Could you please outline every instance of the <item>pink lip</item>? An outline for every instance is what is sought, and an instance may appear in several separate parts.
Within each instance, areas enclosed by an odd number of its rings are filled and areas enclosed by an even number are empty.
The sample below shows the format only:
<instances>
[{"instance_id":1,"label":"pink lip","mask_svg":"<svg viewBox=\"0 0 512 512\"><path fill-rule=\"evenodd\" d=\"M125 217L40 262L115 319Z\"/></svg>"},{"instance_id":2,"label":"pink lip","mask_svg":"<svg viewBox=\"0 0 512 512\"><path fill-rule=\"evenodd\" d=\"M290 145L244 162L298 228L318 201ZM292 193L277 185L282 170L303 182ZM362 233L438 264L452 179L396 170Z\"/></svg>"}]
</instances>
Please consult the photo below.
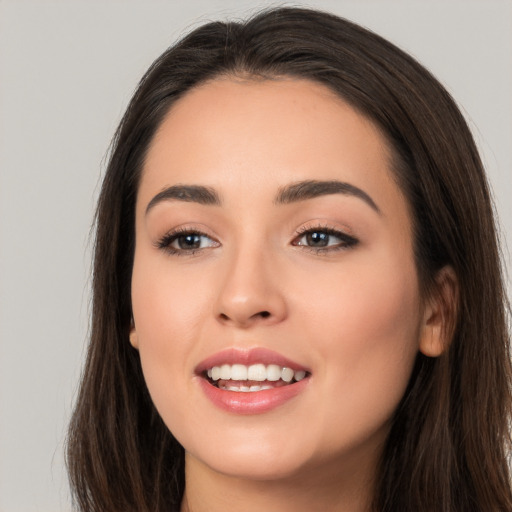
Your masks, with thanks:
<instances>
[{"instance_id":1,"label":"pink lip","mask_svg":"<svg viewBox=\"0 0 512 512\"><path fill-rule=\"evenodd\" d=\"M292 368L295 371L300 370L309 371L307 368L287 358L276 352L262 347L247 350L235 348L226 349L211 356L203 361L196 367L195 372L199 375L214 366L220 366L223 364L237 364L250 365L259 363L267 365L274 364L284 367Z\"/></svg>"},{"instance_id":2,"label":"pink lip","mask_svg":"<svg viewBox=\"0 0 512 512\"><path fill-rule=\"evenodd\" d=\"M244 350L232 348L217 353L201 362L196 368L197 381L208 399L216 406L226 411L237 414L258 414L270 411L284 404L306 389L310 380L309 376L298 382L271 389L253 392L239 392L220 389L213 385L203 376L207 369L224 364L240 364L249 365L259 363L267 365L272 364L290 368L295 371L304 370L310 373L308 369L301 365L284 357L276 352L262 348L257 348L249 350Z\"/></svg>"},{"instance_id":3,"label":"pink lip","mask_svg":"<svg viewBox=\"0 0 512 512\"><path fill-rule=\"evenodd\" d=\"M260 414L276 408L286 403L304 390L309 383L310 380L309 376L298 382L277 388L253 392L238 392L219 389L211 384L206 378L198 377L199 383L204 393L212 402L216 406L229 412L237 414Z\"/></svg>"}]
</instances>

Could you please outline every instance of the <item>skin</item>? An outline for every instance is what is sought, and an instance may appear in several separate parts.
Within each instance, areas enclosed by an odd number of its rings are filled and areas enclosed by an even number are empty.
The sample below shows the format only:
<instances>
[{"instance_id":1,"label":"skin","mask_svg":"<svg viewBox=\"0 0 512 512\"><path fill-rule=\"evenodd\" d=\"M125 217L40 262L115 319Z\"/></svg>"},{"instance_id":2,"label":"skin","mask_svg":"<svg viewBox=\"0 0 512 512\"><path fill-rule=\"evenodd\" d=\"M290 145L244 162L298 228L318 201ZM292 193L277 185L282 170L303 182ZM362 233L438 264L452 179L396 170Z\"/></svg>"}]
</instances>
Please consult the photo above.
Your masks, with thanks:
<instances>
[{"instance_id":1,"label":"skin","mask_svg":"<svg viewBox=\"0 0 512 512\"><path fill-rule=\"evenodd\" d=\"M165 423L186 450L186 492L182 511L362 511L368 508L376 465L389 429L390 419L405 390L418 350L435 357L442 351L442 313L436 300L422 300L414 261L409 208L391 173L391 156L387 143L374 125L322 85L302 80L282 79L263 82L222 77L194 89L176 103L160 127L150 147L144 167L136 206L136 244L132 283L134 325L129 340L139 350L145 378L153 400ZM203 394L194 370L203 359L230 347L266 347L311 369L311 377L303 392L279 407L262 414L237 415L218 408ZM330 194L287 204L274 203L279 189L301 180L338 180L362 189L374 202L379 212L359 197L345 194ZM201 185L215 189L222 201L221 206L166 199L147 209L149 203L163 188L179 184ZM175 254L157 244L173 228L204 232L203 249ZM330 238L327 250L318 251L306 245L300 229L337 230L358 240L358 244L339 248L340 238Z\"/></svg>"}]
</instances>

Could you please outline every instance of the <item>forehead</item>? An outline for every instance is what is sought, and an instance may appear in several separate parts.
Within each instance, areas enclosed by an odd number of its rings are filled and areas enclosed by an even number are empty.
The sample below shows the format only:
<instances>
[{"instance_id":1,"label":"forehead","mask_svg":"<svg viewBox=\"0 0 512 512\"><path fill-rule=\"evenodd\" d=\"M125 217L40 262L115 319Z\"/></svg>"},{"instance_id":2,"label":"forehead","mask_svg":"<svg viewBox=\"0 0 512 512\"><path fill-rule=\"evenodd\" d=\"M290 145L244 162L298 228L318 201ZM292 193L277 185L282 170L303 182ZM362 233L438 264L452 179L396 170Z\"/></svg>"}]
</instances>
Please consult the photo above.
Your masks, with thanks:
<instances>
[{"instance_id":1,"label":"forehead","mask_svg":"<svg viewBox=\"0 0 512 512\"><path fill-rule=\"evenodd\" d=\"M275 195L275 189L294 181L313 179L326 180L342 180L364 189L371 195L401 196L391 173L391 152L385 139L373 122L358 112L327 87L311 81L295 79L245 80L225 77L211 81L194 88L174 104L160 126L150 146L144 166L140 192L141 196L158 193L162 188L177 183L195 183L213 187L228 194L230 190L251 196L260 191ZM396 196L382 199L396 200Z\"/></svg>"}]
</instances>

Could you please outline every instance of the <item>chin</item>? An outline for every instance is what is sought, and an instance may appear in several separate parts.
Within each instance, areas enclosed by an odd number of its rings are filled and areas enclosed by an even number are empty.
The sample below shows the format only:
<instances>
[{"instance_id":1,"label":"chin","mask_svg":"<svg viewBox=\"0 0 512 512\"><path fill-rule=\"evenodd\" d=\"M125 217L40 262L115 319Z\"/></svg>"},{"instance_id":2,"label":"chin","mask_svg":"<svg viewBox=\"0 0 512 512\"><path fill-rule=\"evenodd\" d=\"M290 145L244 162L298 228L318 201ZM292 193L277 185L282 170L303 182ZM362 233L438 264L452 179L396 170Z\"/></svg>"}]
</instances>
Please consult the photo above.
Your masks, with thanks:
<instances>
[{"instance_id":1,"label":"chin","mask_svg":"<svg viewBox=\"0 0 512 512\"><path fill-rule=\"evenodd\" d=\"M186 464L199 464L221 474L243 479L270 480L286 478L302 471L315 456L316 452L311 437L308 441L307 430L302 426L294 429L291 425L284 429L281 422L265 421L261 418L252 417L252 421L238 421L236 425L226 422L209 429L202 427L199 432L195 427L199 425L179 425L186 428L171 429L177 439L186 451Z\"/></svg>"},{"instance_id":2,"label":"chin","mask_svg":"<svg viewBox=\"0 0 512 512\"><path fill-rule=\"evenodd\" d=\"M304 454L295 449L293 453L284 453L278 449L269 450L265 448L256 446L244 446L239 451L236 447L220 452L216 450L192 455L187 451L188 460L192 457L197 461L216 473L235 478L258 481L276 481L291 478L298 475L305 470L308 465L304 459Z\"/></svg>"}]
</instances>

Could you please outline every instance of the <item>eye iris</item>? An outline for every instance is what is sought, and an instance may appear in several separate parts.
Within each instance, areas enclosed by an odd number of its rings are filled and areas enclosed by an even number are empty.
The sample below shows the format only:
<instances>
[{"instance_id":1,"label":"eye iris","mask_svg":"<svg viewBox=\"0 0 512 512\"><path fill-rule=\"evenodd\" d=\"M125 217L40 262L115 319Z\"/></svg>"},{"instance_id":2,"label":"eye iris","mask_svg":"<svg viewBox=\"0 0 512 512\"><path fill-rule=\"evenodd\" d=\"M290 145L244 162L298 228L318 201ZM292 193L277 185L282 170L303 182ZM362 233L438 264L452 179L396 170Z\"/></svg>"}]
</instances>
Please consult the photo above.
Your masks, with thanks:
<instances>
[{"instance_id":1,"label":"eye iris","mask_svg":"<svg viewBox=\"0 0 512 512\"><path fill-rule=\"evenodd\" d=\"M306 235L306 240L308 245L318 247L324 247L328 245L329 238L329 234L322 232L311 232Z\"/></svg>"},{"instance_id":2,"label":"eye iris","mask_svg":"<svg viewBox=\"0 0 512 512\"><path fill-rule=\"evenodd\" d=\"M181 249L196 249L200 248L201 243L201 239L200 235L196 234L188 234L182 236L178 238L178 244Z\"/></svg>"}]
</instances>

